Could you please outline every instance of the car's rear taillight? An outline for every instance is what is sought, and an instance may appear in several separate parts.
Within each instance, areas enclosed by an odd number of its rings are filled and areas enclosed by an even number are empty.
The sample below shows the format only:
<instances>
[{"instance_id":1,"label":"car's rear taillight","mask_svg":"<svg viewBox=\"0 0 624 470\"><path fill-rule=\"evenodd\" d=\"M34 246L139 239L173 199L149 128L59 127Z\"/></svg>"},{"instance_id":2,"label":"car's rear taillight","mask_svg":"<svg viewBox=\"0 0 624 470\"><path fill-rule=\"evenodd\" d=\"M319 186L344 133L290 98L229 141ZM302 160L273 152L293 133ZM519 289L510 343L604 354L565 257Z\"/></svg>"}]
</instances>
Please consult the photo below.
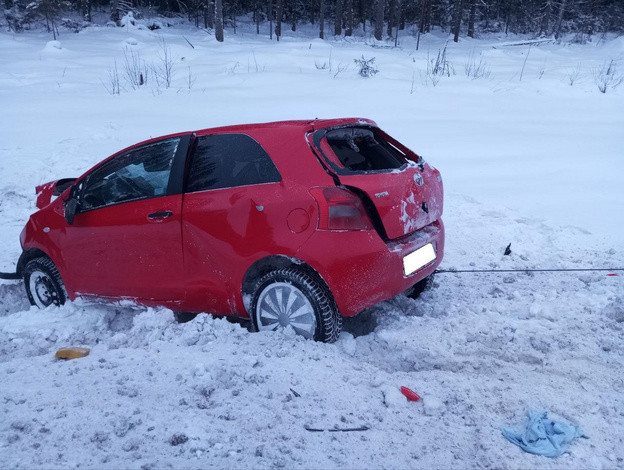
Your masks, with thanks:
<instances>
[{"instance_id":1,"label":"car's rear taillight","mask_svg":"<svg viewBox=\"0 0 624 470\"><path fill-rule=\"evenodd\" d=\"M360 198L354 193L346 189L337 187L318 187L310 190L310 192L316 200L319 211L319 221L318 228L326 230L372 230L373 226L364 206Z\"/></svg>"}]
</instances>

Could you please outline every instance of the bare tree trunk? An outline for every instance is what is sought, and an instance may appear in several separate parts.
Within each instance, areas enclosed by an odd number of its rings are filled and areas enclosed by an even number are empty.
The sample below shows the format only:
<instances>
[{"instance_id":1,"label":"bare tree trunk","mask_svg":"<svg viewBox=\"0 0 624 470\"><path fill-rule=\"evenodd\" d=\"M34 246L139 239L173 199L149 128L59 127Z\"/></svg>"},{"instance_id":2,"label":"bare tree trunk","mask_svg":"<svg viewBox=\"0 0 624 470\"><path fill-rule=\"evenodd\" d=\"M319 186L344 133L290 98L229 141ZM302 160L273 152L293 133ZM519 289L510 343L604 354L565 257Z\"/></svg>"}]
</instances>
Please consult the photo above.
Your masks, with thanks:
<instances>
[{"instance_id":1,"label":"bare tree trunk","mask_svg":"<svg viewBox=\"0 0 624 470\"><path fill-rule=\"evenodd\" d=\"M352 36L353 33L354 21L353 0L346 0L346 27L345 36Z\"/></svg>"},{"instance_id":2,"label":"bare tree trunk","mask_svg":"<svg viewBox=\"0 0 624 470\"><path fill-rule=\"evenodd\" d=\"M395 22L396 27L395 42L395 47L399 46L398 45L398 39L400 23L401 5L400 0L395 0L398 4L396 5Z\"/></svg>"},{"instance_id":3,"label":"bare tree trunk","mask_svg":"<svg viewBox=\"0 0 624 470\"><path fill-rule=\"evenodd\" d=\"M378 40L383 40L384 11L385 7L385 0L377 0L376 14L375 21L374 37Z\"/></svg>"},{"instance_id":4,"label":"bare tree trunk","mask_svg":"<svg viewBox=\"0 0 624 470\"><path fill-rule=\"evenodd\" d=\"M396 13L396 0L389 0L389 10L388 17L387 32L387 36L392 37L392 30L394 26Z\"/></svg>"},{"instance_id":5,"label":"bare tree trunk","mask_svg":"<svg viewBox=\"0 0 624 470\"><path fill-rule=\"evenodd\" d=\"M281 35L282 20L283 10L283 0L276 0L276 20L275 33L277 41L279 42Z\"/></svg>"},{"instance_id":6,"label":"bare tree trunk","mask_svg":"<svg viewBox=\"0 0 624 470\"><path fill-rule=\"evenodd\" d=\"M540 35L547 35L550 28L550 17L552 13L552 4L550 0L548 0L545 5L541 24L540 31Z\"/></svg>"},{"instance_id":7,"label":"bare tree trunk","mask_svg":"<svg viewBox=\"0 0 624 470\"><path fill-rule=\"evenodd\" d=\"M430 32L431 28L431 0L423 0L422 19L420 32L424 34Z\"/></svg>"},{"instance_id":8,"label":"bare tree trunk","mask_svg":"<svg viewBox=\"0 0 624 470\"><path fill-rule=\"evenodd\" d=\"M455 0L454 3L453 22L452 29L454 36L453 40L457 43L459 38L463 8L463 0Z\"/></svg>"},{"instance_id":9,"label":"bare tree trunk","mask_svg":"<svg viewBox=\"0 0 624 470\"><path fill-rule=\"evenodd\" d=\"M490 28L489 27L490 23L489 24L490 18L490 9L489 5L486 5L483 11L484 11L484 27L486 30Z\"/></svg>"},{"instance_id":10,"label":"bare tree trunk","mask_svg":"<svg viewBox=\"0 0 624 470\"><path fill-rule=\"evenodd\" d=\"M335 12L334 35L338 36L342 35L342 28L343 6L343 0L336 0Z\"/></svg>"},{"instance_id":11,"label":"bare tree trunk","mask_svg":"<svg viewBox=\"0 0 624 470\"><path fill-rule=\"evenodd\" d=\"M468 37L474 38L475 36L475 29L476 7L477 9L476 1L478 0L470 0L470 9L468 25L468 31L467 33Z\"/></svg>"},{"instance_id":12,"label":"bare tree trunk","mask_svg":"<svg viewBox=\"0 0 624 470\"><path fill-rule=\"evenodd\" d=\"M325 0L320 0L320 9L319 28L320 26L319 33L319 37L324 40L324 29L325 9Z\"/></svg>"},{"instance_id":13,"label":"bare tree trunk","mask_svg":"<svg viewBox=\"0 0 624 470\"><path fill-rule=\"evenodd\" d=\"M207 27L211 29L214 29L215 25L215 7L214 0L208 0L207 22Z\"/></svg>"},{"instance_id":14,"label":"bare tree trunk","mask_svg":"<svg viewBox=\"0 0 624 470\"><path fill-rule=\"evenodd\" d=\"M511 6L509 5L508 5L506 10L505 25L506 23L505 30L505 34L507 35L509 30L510 14L511 10Z\"/></svg>"},{"instance_id":15,"label":"bare tree trunk","mask_svg":"<svg viewBox=\"0 0 624 470\"><path fill-rule=\"evenodd\" d=\"M363 32L366 33L366 23L367 19L366 15L365 0L359 0L359 15L362 20L363 28Z\"/></svg>"},{"instance_id":16,"label":"bare tree trunk","mask_svg":"<svg viewBox=\"0 0 624 470\"><path fill-rule=\"evenodd\" d=\"M223 13L223 9L222 0L215 0L215 39L219 42L223 42L224 38L224 30Z\"/></svg>"},{"instance_id":17,"label":"bare tree trunk","mask_svg":"<svg viewBox=\"0 0 624 470\"><path fill-rule=\"evenodd\" d=\"M267 13L267 18L269 21L269 26L270 40L272 40L273 36L273 7L272 0L268 0Z\"/></svg>"},{"instance_id":18,"label":"bare tree trunk","mask_svg":"<svg viewBox=\"0 0 624 470\"><path fill-rule=\"evenodd\" d=\"M556 28L554 32L555 38L557 39L559 38L562 22L565 11L567 0L561 0L558 16Z\"/></svg>"},{"instance_id":19,"label":"bare tree trunk","mask_svg":"<svg viewBox=\"0 0 624 470\"><path fill-rule=\"evenodd\" d=\"M417 35L417 39L416 50L418 51L419 49L420 37L424 30L425 13L426 5L426 0L422 0L421 9L420 14L418 31Z\"/></svg>"}]
</instances>

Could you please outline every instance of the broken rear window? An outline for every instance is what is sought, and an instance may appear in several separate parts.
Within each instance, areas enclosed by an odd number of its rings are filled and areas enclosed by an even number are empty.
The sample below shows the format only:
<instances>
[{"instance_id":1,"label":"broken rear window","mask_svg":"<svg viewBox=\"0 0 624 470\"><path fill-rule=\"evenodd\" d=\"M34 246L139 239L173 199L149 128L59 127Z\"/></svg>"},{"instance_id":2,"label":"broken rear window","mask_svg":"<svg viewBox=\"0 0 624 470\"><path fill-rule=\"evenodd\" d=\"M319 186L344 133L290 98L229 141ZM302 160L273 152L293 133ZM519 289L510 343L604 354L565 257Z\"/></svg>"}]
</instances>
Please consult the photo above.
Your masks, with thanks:
<instances>
[{"instance_id":1,"label":"broken rear window","mask_svg":"<svg viewBox=\"0 0 624 470\"><path fill-rule=\"evenodd\" d=\"M406 162L405 155L392 145L384 140L371 129L357 128L345 128L328 131L325 137L327 142L342 165L349 170L356 172L362 172L400 169Z\"/></svg>"}]
</instances>

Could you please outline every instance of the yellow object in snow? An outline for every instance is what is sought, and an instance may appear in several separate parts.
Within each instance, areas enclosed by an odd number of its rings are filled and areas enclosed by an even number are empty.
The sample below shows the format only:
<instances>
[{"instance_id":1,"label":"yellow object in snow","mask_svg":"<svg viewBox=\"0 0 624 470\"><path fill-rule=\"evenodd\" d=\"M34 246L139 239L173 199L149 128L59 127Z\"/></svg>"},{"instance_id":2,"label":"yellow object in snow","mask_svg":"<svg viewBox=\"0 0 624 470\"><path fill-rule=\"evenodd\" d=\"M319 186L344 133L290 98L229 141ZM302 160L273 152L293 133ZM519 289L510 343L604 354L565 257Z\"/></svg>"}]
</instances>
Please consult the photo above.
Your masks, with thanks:
<instances>
[{"instance_id":1,"label":"yellow object in snow","mask_svg":"<svg viewBox=\"0 0 624 470\"><path fill-rule=\"evenodd\" d=\"M60 349L55 353L55 358L60 359L66 359L66 360L84 357L90 354L90 348L73 347L71 348L66 348Z\"/></svg>"}]
</instances>

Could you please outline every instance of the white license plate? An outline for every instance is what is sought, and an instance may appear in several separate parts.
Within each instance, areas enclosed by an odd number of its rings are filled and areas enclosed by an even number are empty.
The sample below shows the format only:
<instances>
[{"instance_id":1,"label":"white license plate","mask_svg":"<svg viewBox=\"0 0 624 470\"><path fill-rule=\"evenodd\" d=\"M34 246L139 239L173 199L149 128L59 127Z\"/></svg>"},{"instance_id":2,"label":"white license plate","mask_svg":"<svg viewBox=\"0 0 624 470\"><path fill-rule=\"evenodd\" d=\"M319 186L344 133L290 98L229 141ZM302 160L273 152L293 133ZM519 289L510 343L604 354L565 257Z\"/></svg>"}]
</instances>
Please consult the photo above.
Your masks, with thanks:
<instances>
[{"instance_id":1,"label":"white license plate","mask_svg":"<svg viewBox=\"0 0 624 470\"><path fill-rule=\"evenodd\" d=\"M403 258L404 272L406 276L408 276L423 267L427 265L436 259L436 254L433 245L430 243L423 247L407 255Z\"/></svg>"}]
</instances>

